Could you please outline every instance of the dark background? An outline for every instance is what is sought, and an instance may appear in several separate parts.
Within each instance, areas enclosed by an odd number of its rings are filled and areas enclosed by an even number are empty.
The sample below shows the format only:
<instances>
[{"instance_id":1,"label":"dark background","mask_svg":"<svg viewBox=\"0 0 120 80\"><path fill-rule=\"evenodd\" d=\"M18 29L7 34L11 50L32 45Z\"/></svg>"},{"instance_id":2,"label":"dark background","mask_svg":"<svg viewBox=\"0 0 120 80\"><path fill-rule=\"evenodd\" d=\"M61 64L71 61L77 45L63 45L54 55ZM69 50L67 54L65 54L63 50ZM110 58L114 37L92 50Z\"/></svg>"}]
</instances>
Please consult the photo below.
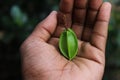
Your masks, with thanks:
<instances>
[{"instance_id":1,"label":"dark background","mask_svg":"<svg viewBox=\"0 0 120 80\"><path fill-rule=\"evenodd\" d=\"M19 48L21 44L32 31L37 24L43 19L53 10L57 10L58 8L58 4L59 0L0 0L0 80L24 80L22 79L21 70L21 60L20 55ZM106 54L106 66L105 70L104 79L102 80L120 80L120 1L118 0L108 0L111 1L113 6L110 23L109 26L109 32Z\"/></svg>"}]
</instances>

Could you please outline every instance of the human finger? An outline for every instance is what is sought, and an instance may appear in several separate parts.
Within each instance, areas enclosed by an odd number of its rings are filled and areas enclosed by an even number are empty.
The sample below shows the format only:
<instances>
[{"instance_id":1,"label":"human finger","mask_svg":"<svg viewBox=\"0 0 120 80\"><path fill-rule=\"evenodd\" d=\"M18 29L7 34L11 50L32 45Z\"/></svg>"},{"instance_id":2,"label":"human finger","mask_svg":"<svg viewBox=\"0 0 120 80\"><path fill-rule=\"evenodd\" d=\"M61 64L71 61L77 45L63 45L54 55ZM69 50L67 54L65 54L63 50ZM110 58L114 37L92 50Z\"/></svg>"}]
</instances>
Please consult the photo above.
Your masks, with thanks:
<instances>
[{"instance_id":1,"label":"human finger","mask_svg":"<svg viewBox=\"0 0 120 80\"><path fill-rule=\"evenodd\" d=\"M73 8L74 0L61 0L60 3L59 10L57 15L58 23L56 30L54 34L55 37L59 37L62 31L65 30L65 27L69 27L70 29L72 22L72 12Z\"/></svg>"},{"instance_id":2,"label":"human finger","mask_svg":"<svg viewBox=\"0 0 120 80\"><path fill-rule=\"evenodd\" d=\"M102 4L102 0L89 0L88 3L88 8L86 16L87 14L86 19L86 20L84 29L82 37L82 40L85 41L89 42L90 38L91 38L91 34L94 26L94 23L97 21L95 21L100 8Z\"/></svg>"},{"instance_id":3,"label":"human finger","mask_svg":"<svg viewBox=\"0 0 120 80\"><path fill-rule=\"evenodd\" d=\"M85 18L86 18L87 4L88 0L75 0L73 12L73 23L72 28L75 32L77 35L78 39L81 39L82 31L84 27Z\"/></svg>"},{"instance_id":4,"label":"human finger","mask_svg":"<svg viewBox=\"0 0 120 80\"><path fill-rule=\"evenodd\" d=\"M103 5L101 7L97 17L97 20L94 27L92 32L91 43L93 45L97 48L104 52L105 51L105 47L107 38L108 26L110 17L111 9L111 4L108 2L107 2L103 3Z\"/></svg>"}]
</instances>

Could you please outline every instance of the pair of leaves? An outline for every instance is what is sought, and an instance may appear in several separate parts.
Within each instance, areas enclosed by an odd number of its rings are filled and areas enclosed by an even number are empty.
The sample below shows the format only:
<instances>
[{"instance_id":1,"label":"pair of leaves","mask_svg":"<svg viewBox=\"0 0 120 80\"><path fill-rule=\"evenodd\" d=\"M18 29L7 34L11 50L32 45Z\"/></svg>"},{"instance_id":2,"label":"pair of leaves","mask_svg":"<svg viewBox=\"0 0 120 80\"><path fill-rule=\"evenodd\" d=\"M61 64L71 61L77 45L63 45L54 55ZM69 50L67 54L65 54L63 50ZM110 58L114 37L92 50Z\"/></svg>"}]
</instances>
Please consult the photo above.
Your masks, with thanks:
<instances>
[{"instance_id":1,"label":"pair of leaves","mask_svg":"<svg viewBox=\"0 0 120 80\"><path fill-rule=\"evenodd\" d=\"M60 37L59 46L60 50L63 55L64 56L68 59L71 60L77 55L78 49L78 41L76 36L73 30L69 28L63 32L62 33Z\"/></svg>"}]
</instances>

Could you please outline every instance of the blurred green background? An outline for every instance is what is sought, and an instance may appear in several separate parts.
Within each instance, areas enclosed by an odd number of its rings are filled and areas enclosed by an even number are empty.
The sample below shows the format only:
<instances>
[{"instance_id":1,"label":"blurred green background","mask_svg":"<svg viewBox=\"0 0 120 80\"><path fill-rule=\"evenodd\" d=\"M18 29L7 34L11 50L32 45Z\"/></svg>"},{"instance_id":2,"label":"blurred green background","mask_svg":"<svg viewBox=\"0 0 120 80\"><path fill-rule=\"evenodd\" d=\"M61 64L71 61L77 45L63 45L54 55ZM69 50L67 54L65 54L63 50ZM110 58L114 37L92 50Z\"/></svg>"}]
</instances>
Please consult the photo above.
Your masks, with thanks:
<instances>
[{"instance_id":1,"label":"blurred green background","mask_svg":"<svg viewBox=\"0 0 120 80\"><path fill-rule=\"evenodd\" d=\"M53 10L57 10L58 8L58 4L60 0L0 0L0 80L22 80L21 69L21 62L19 48L21 44L32 31L37 24L43 19ZM105 72L103 80L120 80L120 0L106 0L104 1L109 1L111 2L113 6L112 11L111 18L109 26L109 34L107 43L106 58L106 65Z\"/></svg>"}]
</instances>

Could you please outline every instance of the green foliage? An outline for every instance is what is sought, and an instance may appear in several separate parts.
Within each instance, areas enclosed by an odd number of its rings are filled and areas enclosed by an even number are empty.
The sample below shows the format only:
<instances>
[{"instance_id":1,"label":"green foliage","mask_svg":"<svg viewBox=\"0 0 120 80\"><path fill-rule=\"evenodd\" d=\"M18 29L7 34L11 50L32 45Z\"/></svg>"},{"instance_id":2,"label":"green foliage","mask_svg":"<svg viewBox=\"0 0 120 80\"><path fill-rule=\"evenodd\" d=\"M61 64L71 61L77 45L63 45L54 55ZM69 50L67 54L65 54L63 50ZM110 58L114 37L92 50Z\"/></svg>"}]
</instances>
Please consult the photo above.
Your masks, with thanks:
<instances>
[{"instance_id":1,"label":"green foliage","mask_svg":"<svg viewBox=\"0 0 120 80\"><path fill-rule=\"evenodd\" d=\"M28 20L28 18L26 14L22 12L20 8L18 7L20 6L15 5L14 4L11 8L10 12L14 22L15 23L19 26L17 27L23 27L24 25Z\"/></svg>"},{"instance_id":2,"label":"green foliage","mask_svg":"<svg viewBox=\"0 0 120 80\"><path fill-rule=\"evenodd\" d=\"M45 17L50 13L50 11L54 9L56 10L58 9L56 5L58 5L58 0L54 1L54 0L47 1L49 0L44 0L38 1L40 0L32 1L34 0L26 1L20 1L22 0L15 1L13 0L12 3L9 1L5 2L4 0L3 3L4 5L3 6L1 10L2 11L1 13L1 17L0 21L2 22L1 26L0 30L1 28L0 33L3 35L0 35L0 39L3 43L7 44L11 42L12 40L17 39L21 42L29 35L37 24L38 23ZM7 7L9 10L7 10L7 13L5 13L6 11L3 10ZM6 7L3 7L5 6L6 6ZM7 6L6 5L9 5Z\"/></svg>"}]
</instances>

